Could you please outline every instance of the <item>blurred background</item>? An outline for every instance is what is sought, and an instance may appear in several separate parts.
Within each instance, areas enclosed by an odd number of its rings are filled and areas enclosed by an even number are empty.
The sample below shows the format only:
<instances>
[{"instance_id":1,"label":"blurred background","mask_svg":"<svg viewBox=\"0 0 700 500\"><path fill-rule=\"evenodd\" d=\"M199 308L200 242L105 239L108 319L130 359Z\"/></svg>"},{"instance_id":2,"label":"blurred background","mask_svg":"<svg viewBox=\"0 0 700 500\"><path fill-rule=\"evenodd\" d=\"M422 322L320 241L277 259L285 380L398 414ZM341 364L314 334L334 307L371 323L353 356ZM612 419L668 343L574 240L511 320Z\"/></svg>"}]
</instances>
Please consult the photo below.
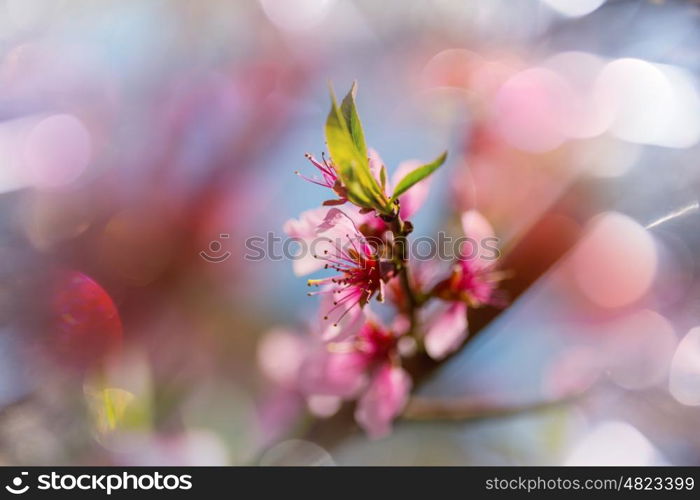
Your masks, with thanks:
<instances>
[{"instance_id":1,"label":"blurred background","mask_svg":"<svg viewBox=\"0 0 700 500\"><path fill-rule=\"evenodd\" d=\"M422 1L316 0L169 1L2 0L0 4L0 464L226 465L231 464L541 465L578 464L700 465L700 282L698 278L700 173L697 163L700 138L700 4L690 0L444 0ZM303 154L321 154L330 80L340 95L358 80L358 104L369 144L380 152L390 170L404 159L430 160L442 148L450 151L449 163L437 173L427 204L413 221L418 236L456 231L460 212L477 208L493 222L520 288L509 306L484 322L478 337L416 388L421 397L485 402L515 409L492 418L398 421L391 437L373 442L350 427L332 440L314 438L309 407L325 415L327 428L341 427L323 401L306 402L292 384L304 331L317 306L287 259L245 260L246 238L281 233L283 222L324 201L326 193L292 174L308 168ZM567 404L526 409L534 403L565 398L581 395Z\"/></svg>"}]
</instances>

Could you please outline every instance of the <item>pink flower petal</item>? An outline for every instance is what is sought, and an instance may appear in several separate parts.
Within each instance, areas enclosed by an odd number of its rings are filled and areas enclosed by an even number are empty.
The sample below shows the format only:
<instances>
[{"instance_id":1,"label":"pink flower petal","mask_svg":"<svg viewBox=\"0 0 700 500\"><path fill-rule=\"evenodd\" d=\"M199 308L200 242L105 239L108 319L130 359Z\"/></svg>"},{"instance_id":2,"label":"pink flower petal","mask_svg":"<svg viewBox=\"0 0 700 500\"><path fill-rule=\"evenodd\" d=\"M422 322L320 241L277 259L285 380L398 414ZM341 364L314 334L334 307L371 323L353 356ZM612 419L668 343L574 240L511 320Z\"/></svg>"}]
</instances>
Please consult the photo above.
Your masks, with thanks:
<instances>
[{"instance_id":1,"label":"pink flower petal","mask_svg":"<svg viewBox=\"0 0 700 500\"><path fill-rule=\"evenodd\" d=\"M467 305L461 302L454 302L443 311L435 316L428 326L424 341L426 351L430 357L436 360L440 360L459 347L467 336Z\"/></svg>"},{"instance_id":2,"label":"pink flower petal","mask_svg":"<svg viewBox=\"0 0 700 500\"><path fill-rule=\"evenodd\" d=\"M472 252L473 249L467 248L463 249L467 258L473 254L473 257L486 255L489 251L484 249L484 240L488 238L495 238L495 231L487 219L479 212L475 210L470 210L463 213L461 219L463 231L466 237L471 239L472 243L477 245L476 251Z\"/></svg>"},{"instance_id":3,"label":"pink flower petal","mask_svg":"<svg viewBox=\"0 0 700 500\"><path fill-rule=\"evenodd\" d=\"M366 245L366 240L358 229L357 224L360 214L355 212L348 212L335 208L329 209L324 218L317 228L316 239L314 245L310 248L311 252L320 257L329 256L337 256L351 249L366 249L369 254L369 249Z\"/></svg>"},{"instance_id":4,"label":"pink flower petal","mask_svg":"<svg viewBox=\"0 0 700 500\"><path fill-rule=\"evenodd\" d=\"M294 274L297 276L304 276L315 272L323 268L323 263L320 263L320 261L309 254L304 254L295 259L292 264Z\"/></svg>"},{"instance_id":5,"label":"pink flower petal","mask_svg":"<svg viewBox=\"0 0 700 500\"><path fill-rule=\"evenodd\" d=\"M318 238L317 233L318 228L325 218L329 210L326 206L303 212L298 219L290 219L284 224L283 229L288 236L299 240L303 248L300 256L294 259L292 264L295 275L300 276L306 275L322 269L326 263L313 257L313 253L310 249Z\"/></svg>"},{"instance_id":6,"label":"pink flower petal","mask_svg":"<svg viewBox=\"0 0 700 500\"><path fill-rule=\"evenodd\" d=\"M352 234L357 232L357 230L353 219L341 210L336 208L329 209L321 223L317 229L317 234L325 233L334 230L341 230L345 234Z\"/></svg>"},{"instance_id":7,"label":"pink flower petal","mask_svg":"<svg viewBox=\"0 0 700 500\"><path fill-rule=\"evenodd\" d=\"M366 383L366 374L367 360L362 354L355 351L349 345L347 352L342 352L343 345L324 344L314 351L305 361L301 368L300 375L300 386L302 391L308 395L320 395L335 396L347 399L354 398Z\"/></svg>"},{"instance_id":8,"label":"pink flower petal","mask_svg":"<svg viewBox=\"0 0 700 500\"><path fill-rule=\"evenodd\" d=\"M387 363L379 368L366 391L359 400L355 415L355 419L371 438L376 439L388 435L391 431L392 422L400 414L407 402L412 383L410 377L406 371L399 367L395 367Z\"/></svg>"},{"instance_id":9,"label":"pink flower petal","mask_svg":"<svg viewBox=\"0 0 700 500\"><path fill-rule=\"evenodd\" d=\"M369 167L371 172L381 186L380 173L382 165L384 165L383 161L379 155L377 151L372 148L368 148Z\"/></svg>"},{"instance_id":10,"label":"pink flower petal","mask_svg":"<svg viewBox=\"0 0 700 500\"><path fill-rule=\"evenodd\" d=\"M360 307L354 306L355 300L352 299L339 306L334 304L334 293L322 293L318 321L321 326L320 330L322 340L326 341L333 340L339 341L355 335L364 323L364 318L363 311ZM327 287L323 290L332 290L334 287Z\"/></svg>"}]
</instances>

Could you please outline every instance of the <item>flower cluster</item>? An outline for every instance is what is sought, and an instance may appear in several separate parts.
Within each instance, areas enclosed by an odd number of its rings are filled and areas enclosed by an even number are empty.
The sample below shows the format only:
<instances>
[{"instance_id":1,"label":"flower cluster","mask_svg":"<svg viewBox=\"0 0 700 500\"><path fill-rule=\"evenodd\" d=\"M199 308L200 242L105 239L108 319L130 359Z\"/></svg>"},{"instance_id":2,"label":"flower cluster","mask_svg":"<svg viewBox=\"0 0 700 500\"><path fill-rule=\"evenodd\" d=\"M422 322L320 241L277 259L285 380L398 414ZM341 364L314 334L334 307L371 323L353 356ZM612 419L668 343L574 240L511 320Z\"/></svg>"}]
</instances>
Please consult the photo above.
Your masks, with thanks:
<instances>
[{"instance_id":1,"label":"flower cluster","mask_svg":"<svg viewBox=\"0 0 700 500\"><path fill-rule=\"evenodd\" d=\"M324 277L308 280L310 295L320 297L319 314L297 375L299 389L308 399L322 396L356 401L355 420L372 437L381 437L390 432L392 422L401 413L409 398L412 382L403 362L420 351L438 361L459 348L468 335L467 309L501 302L497 287L499 276L492 263L480 257L457 258L446 270L436 263L413 263L406 251L406 241L413 228L409 220L418 211L428 195L431 174L445 162L446 153L427 165L412 161L401 163L389 181L386 167L377 153L365 146L364 136L355 106L355 86L339 106L332 95L332 108L326 123L326 137L330 155L319 161L307 153L307 158L320 175L304 178L329 190L332 197L320 207L305 212L285 224L286 234L314 246L316 253L293 262L296 275L306 275L318 272L328 273ZM462 215L463 230L473 241L494 236L490 224L478 212L470 211ZM388 326L372 309L374 302L389 302L392 319Z\"/></svg>"}]
</instances>

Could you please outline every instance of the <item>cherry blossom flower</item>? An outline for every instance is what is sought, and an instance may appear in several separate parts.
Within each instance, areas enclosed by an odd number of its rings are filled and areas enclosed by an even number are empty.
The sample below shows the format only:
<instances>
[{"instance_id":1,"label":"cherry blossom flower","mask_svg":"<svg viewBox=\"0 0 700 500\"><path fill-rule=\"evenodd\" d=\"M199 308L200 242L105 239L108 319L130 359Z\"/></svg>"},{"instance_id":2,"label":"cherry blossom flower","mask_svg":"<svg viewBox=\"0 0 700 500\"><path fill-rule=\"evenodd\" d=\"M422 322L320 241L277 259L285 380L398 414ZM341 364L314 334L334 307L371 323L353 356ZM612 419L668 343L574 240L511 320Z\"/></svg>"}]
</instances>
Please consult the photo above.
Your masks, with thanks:
<instances>
[{"instance_id":1,"label":"cherry blossom flower","mask_svg":"<svg viewBox=\"0 0 700 500\"><path fill-rule=\"evenodd\" d=\"M382 325L368 310L363 313L364 322L357 333L338 342L324 342L312 352L303 365L301 372L301 387L310 396L336 396L348 400L358 399L355 418L371 438L378 438L390 433L392 422L401 412L407 401L411 385L410 375L399 365L398 344L401 334Z\"/></svg>"},{"instance_id":2,"label":"cherry blossom flower","mask_svg":"<svg viewBox=\"0 0 700 500\"><path fill-rule=\"evenodd\" d=\"M304 276L320 270L325 267L326 262L316 257L316 255L334 252L335 243L341 240L347 240L343 227L339 226L336 231L322 226L330 211L335 209L324 206L302 212L298 219L291 219L284 223L283 230L288 236L298 241L303 250L293 261L293 271L298 276ZM386 231L386 224L378 217L372 213L361 213L360 209L353 205L345 205L342 212L353 221L358 231L369 241L375 241L375 228L384 227Z\"/></svg>"},{"instance_id":3,"label":"cherry blossom flower","mask_svg":"<svg viewBox=\"0 0 700 500\"><path fill-rule=\"evenodd\" d=\"M365 306L373 296L377 295L378 300L383 301L384 283L392 273L392 264L381 260L376 251L367 241L350 217L339 209L333 208L326 215L316 234L328 235L328 247L314 257L323 262L324 268L335 270L338 274L325 278L308 280L309 286L321 287L320 291L308 293L311 295L324 295L331 296L333 300L326 300L323 310L323 320L332 322L336 328L342 319L350 312Z\"/></svg>"},{"instance_id":4,"label":"cherry blossom flower","mask_svg":"<svg viewBox=\"0 0 700 500\"><path fill-rule=\"evenodd\" d=\"M484 238L492 238L495 233L486 219L479 212L472 211L464 213L462 219L465 235L478 245L478 251L468 257L462 255L457 258L451 268L449 276L435 285L430 293L443 301L427 320L424 342L426 351L433 359L439 360L456 350L468 336L467 308L488 305L502 306L505 300L496 288L502 276L494 270L495 261L490 261L482 251Z\"/></svg>"},{"instance_id":5,"label":"cherry blossom flower","mask_svg":"<svg viewBox=\"0 0 700 500\"><path fill-rule=\"evenodd\" d=\"M320 287L320 292L311 292L322 296L319 323L324 325L324 335L329 338L341 331L350 332L356 327L361 316L356 305L362 306L375 294L383 296L383 282L380 278L380 272L384 266L377 258L375 248L369 245L357 224L361 221L377 218L369 214L362 215L359 208L348 204L341 213L337 208L322 207L303 212L298 220L292 219L285 223L284 230L289 236L298 240L303 250L300 255L293 260L293 268L296 275L305 275L325 269L333 269L341 275L318 280L311 280L308 284ZM340 267L330 261L340 261Z\"/></svg>"},{"instance_id":6,"label":"cherry blossom flower","mask_svg":"<svg viewBox=\"0 0 700 500\"><path fill-rule=\"evenodd\" d=\"M446 151L429 163L411 161L400 164L389 181L386 167L376 151L367 148L355 100L357 87L355 83L339 104L331 89L331 110L325 123L326 141L331 156L320 161L310 155L306 155L321 177L302 177L333 192L334 198L323 203L323 207L305 212L284 224L287 234L301 243L305 254L294 260L294 273L301 275L325 269L335 272L330 276L308 280L308 285L319 289L308 294L320 296L319 318L310 326L314 334L300 365L289 363L280 368L265 364L269 377L287 384L289 374L298 373L298 389L305 397L310 410L321 417L335 412L341 400L356 400L355 419L370 437L381 437L390 432L393 420L400 414L408 399L412 383L409 373L402 368L401 360L416 355L421 347L419 335L424 332L421 312L426 304L436 298L445 310L432 317L424 340L428 353L436 358L457 347L466 334L466 308L491 301L487 260L479 255L473 265L465 258L457 259L447 279L437 272L436 266L409 261L407 238L414 228L410 220L427 198L431 176L447 159ZM387 328L370 313L368 305L373 297L382 303L388 283L396 311L392 325ZM483 232L491 226L477 226L482 221L473 214L463 218L464 226L476 226L475 232ZM275 350L265 344L266 352Z\"/></svg>"},{"instance_id":7,"label":"cherry blossom flower","mask_svg":"<svg viewBox=\"0 0 700 500\"><path fill-rule=\"evenodd\" d=\"M369 436L376 439L387 435L391 432L393 420L397 417L407 403L412 382L407 372L401 368L385 364L378 369L371 385L359 401L355 414L355 418L359 425L367 432Z\"/></svg>"},{"instance_id":8,"label":"cherry blossom flower","mask_svg":"<svg viewBox=\"0 0 700 500\"><path fill-rule=\"evenodd\" d=\"M494 264L478 259L468 259L460 258L453 265L449 276L434 287L433 292L434 296L449 301L461 301L473 307L478 307L489 304L498 305L503 299L496 293L498 283L501 278L500 273L494 271Z\"/></svg>"}]
</instances>

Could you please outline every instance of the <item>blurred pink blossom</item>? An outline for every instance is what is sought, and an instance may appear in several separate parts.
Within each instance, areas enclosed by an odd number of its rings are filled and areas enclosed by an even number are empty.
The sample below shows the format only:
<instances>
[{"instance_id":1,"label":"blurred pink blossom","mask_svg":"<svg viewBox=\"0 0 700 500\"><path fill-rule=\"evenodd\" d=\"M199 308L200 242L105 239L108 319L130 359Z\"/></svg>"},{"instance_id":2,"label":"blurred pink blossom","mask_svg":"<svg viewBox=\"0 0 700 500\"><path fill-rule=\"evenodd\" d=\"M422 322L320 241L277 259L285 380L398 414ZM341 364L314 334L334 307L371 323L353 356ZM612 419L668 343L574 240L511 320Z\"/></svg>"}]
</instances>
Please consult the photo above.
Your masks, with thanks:
<instances>
[{"instance_id":1,"label":"blurred pink blossom","mask_svg":"<svg viewBox=\"0 0 700 500\"><path fill-rule=\"evenodd\" d=\"M300 384L303 391L310 396L320 395L337 396L347 400L358 399L356 419L371 437L381 437L389 432L392 420L399 414L406 402L411 384L409 374L398 365L399 357L397 346L400 334L385 327L368 311L364 311L364 323L356 335L339 342L324 342L312 351L302 367L300 375Z\"/></svg>"}]
</instances>

